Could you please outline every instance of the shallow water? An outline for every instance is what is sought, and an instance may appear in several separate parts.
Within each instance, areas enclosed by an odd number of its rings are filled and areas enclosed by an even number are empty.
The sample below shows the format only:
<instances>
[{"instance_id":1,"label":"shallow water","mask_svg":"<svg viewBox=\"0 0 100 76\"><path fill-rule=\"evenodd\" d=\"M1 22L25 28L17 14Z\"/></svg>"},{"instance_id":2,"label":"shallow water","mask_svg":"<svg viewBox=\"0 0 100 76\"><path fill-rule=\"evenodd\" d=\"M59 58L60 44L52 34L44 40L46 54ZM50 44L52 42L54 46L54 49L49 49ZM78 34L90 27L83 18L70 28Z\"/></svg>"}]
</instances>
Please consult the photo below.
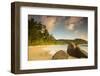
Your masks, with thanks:
<instances>
[{"instance_id":1,"label":"shallow water","mask_svg":"<svg viewBox=\"0 0 100 76\"><path fill-rule=\"evenodd\" d=\"M88 45L86 44L80 44L79 47L85 51L87 52L88 50Z\"/></svg>"},{"instance_id":2,"label":"shallow water","mask_svg":"<svg viewBox=\"0 0 100 76\"><path fill-rule=\"evenodd\" d=\"M54 55L57 51L62 50L66 52L67 52L68 45L67 44L65 45L48 45L45 47L43 47L43 50L48 50L50 54ZM81 45L78 46L83 50L87 52L88 48L88 46L86 45L81 44Z\"/></svg>"}]
</instances>

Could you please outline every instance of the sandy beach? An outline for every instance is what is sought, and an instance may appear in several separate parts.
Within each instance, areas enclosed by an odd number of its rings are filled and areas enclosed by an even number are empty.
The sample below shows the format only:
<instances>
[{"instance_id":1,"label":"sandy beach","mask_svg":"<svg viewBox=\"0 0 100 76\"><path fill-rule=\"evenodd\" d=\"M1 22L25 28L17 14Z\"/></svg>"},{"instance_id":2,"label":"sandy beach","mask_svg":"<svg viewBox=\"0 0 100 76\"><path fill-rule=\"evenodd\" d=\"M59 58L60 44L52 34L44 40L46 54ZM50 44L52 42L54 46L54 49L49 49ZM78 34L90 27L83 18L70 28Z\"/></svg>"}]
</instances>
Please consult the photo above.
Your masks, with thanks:
<instances>
[{"instance_id":1,"label":"sandy beach","mask_svg":"<svg viewBox=\"0 0 100 76\"><path fill-rule=\"evenodd\" d=\"M52 48L48 45L40 45L42 46L39 45L37 46L29 46L28 49L28 60L51 60L53 55L57 52L54 52L54 50L50 51L50 50L46 48L48 47ZM68 55L68 59L76 59L76 58ZM59 51L59 50L58 49L58 51Z\"/></svg>"},{"instance_id":2,"label":"sandy beach","mask_svg":"<svg viewBox=\"0 0 100 76\"><path fill-rule=\"evenodd\" d=\"M53 57L51 56L53 55L49 54L49 51L43 50L43 47L46 47L44 46L40 47L42 46L29 46L28 49L28 60L49 60Z\"/></svg>"}]
</instances>

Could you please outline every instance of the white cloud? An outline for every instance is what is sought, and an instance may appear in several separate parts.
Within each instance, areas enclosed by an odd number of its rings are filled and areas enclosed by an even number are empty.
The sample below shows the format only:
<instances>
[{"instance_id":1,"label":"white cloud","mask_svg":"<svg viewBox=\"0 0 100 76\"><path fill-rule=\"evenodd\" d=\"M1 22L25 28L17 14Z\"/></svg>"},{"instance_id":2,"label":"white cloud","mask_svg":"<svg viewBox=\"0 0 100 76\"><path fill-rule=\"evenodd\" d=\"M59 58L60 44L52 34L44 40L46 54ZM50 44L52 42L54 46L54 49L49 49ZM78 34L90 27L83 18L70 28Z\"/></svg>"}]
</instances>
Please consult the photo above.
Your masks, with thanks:
<instances>
[{"instance_id":1,"label":"white cloud","mask_svg":"<svg viewBox=\"0 0 100 76\"><path fill-rule=\"evenodd\" d=\"M52 17L42 16L41 20L42 24L44 24L49 32L52 31L55 25L56 21L56 17Z\"/></svg>"},{"instance_id":2,"label":"white cloud","mask_svg":"<svg viewBox=\"0 0 100 76\"><path fill-rule=\"evenodd\" d=\"M69 24L69 26L67 26L68 29L72 31L74 30L75 26L75 24Z\"/></svg>"},{"instance_id":3,"label":"white cloud","mask_svg":"<svg viewBox=\"0 0 100 76\"><path fill-rule=\"evenodd\" d=\"M65 21L66 28L71 31L74 31L76 26L77 26L77 24L81 21L82 17L71 17Z\"/></svg>"}]
</instances>

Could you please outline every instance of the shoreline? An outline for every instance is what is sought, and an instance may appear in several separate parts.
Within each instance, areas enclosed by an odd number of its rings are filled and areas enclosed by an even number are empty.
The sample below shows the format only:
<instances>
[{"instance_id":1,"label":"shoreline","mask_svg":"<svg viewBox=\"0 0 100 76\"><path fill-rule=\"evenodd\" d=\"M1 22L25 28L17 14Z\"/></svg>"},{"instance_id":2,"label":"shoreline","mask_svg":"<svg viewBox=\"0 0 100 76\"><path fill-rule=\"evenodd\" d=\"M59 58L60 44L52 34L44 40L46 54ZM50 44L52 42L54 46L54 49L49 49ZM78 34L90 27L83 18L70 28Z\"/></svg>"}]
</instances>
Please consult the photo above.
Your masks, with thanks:
<instances>
[{"instance_id":1,"label":"shoreline","mask_svg":"<svg viewBox=\"0 0 100 76\"><path fill-rule=\"evenodd\" d=\"M28 46L28 59L30 62L31 60L52 60L52 57L57 51L55 51L54 47L53 50L49 50L48 47L51 48L51 46L54 46L54 45L35 45L35 46ZM77 58L68 55L68 59L77 59ZM66 51L66 54L68 54L67 51ZM67 50L67 47L66 47L66 50ZM59 46L59 45L56 45ZM67 46L67 45L64 45ZM58 49L58 48L55 48ZM58 51L60 51L58 50ZM51 53L51 52L53 52ZM54 53L52 54L52 53ZM62 47L63 48L63 47ZM54 50L54 51L53 50ZM64 50L63 51L64 51Z\"/></svg>"}]
</instances>

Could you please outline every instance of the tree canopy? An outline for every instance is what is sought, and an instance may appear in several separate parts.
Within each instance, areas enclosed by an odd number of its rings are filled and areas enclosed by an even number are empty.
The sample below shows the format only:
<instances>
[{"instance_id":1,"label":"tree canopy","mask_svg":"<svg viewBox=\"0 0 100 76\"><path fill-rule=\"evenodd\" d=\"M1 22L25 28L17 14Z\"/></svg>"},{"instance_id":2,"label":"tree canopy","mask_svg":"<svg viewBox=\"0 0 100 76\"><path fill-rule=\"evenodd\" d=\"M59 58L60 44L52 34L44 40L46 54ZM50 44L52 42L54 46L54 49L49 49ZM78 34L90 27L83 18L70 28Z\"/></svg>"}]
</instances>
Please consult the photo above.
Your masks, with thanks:
<instances>
[{"instance_id":1,"label":"tree canopy","mask_svg":"<svg viewBox=\"0 0 100 76\"><path fill-rule=\"evenodd\" d=\"M28 38L29 44L34 44L32 45L36 44L34 45L38 44L42 44L51 43L56 40L55 39L52 35L49 34L48 30L47 30L45 25L44 25L39 22L37 22L32 18L28 20Z\"/></svg>"}]
</instances>

